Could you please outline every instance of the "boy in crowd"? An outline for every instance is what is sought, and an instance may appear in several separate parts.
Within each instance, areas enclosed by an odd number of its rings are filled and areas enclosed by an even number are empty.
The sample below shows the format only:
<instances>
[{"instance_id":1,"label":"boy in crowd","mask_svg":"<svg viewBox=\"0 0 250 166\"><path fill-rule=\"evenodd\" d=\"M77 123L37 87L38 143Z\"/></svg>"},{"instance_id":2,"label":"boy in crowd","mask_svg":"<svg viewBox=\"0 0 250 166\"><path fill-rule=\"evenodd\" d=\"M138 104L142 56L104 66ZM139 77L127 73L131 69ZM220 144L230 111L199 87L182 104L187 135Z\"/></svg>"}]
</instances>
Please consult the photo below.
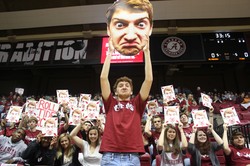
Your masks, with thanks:
<instances>
[{"instance_id":1,"label":"boy in crowd","mask_svg":"<svg viewBox=\"0 0 250 166\"><path fill-rule=\"evenodd\" d=\"M231 146L230 144L229 146L227 133L228 129L226 124L223 125L224 129L223 137L224 145L224 152L228 157L229 159L228 164L229 162L231 166L250 166L250 149L246 148L245 145L245 138L242 132L237 131L232 134L231 141Z\"/></svg>"},{"instance_id":2,"label":"boy in crowd","mask_svg":"<svg viewBox=\"0 0 250 166\"><path fill-rule=\"evenodd\" d=\"M23 161L21 157L21 155L27 147L27 146L22 139L24 139L25 135L25 131L23 129L19 128L13 132L11 137L7 137L2 135L0 135L0 165L4 163L9 164L10 164Z\"/></svg>"},{"instance_id":3,"label":"boy in crowd","mask_svg":"<svg viewBox=\"0 0 250 166\"><path fill-rule=\"evenodd\" d=\"M149 37L152 31L152 4L147 0L135 0L131 1L125 0L118 0L108 10L106 15L107 17L107 29L109 37L109 51L104 62L100 78L101 91L106 114L106 122L100 150L103 155L101 164L102 166L119 165L140 165L139 153L144 154L145 152L141 132L141 127L140 125L142 116L146 106L146 101L147 101L153 80L152 67L149 48ZM133 90L132 80L127 77L121 77L117 79L113 87L115 97L112 95L110 85L108 78L112 56L115 49L122 54L127 56L136 54L143 49L144 53L145 67L145 77L138 95L132 98ZM108 163L104 162L107 160L111 161ZM113 160L109 160L112 156Z\"/></svg>"}]
</instances>

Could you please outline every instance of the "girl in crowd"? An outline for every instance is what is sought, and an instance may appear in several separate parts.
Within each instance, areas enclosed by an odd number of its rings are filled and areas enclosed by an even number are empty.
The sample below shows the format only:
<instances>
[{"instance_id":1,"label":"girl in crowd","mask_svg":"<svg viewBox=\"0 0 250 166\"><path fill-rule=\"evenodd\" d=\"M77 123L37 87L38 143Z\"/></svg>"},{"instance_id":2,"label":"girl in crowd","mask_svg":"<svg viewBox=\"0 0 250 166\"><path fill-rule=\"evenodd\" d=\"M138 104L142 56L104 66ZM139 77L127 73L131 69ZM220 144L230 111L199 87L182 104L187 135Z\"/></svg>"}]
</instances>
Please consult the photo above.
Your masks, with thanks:
<instances>
[{"instance_id":1,"label":"girl in crowd","mask_svg":"<svg viewBox=\"0 0 250 166\"><path fill-rule=\"evenodd\" d=\"M207 165L219 166L220 164L215 152L219 150L223 147L223 141L219 136L213 129L213 127L211 124L208 126L208 130L210 130L216 142L210 142L207 132L201 129L197 129L197 127L193 126L193 132L189 141L188 148L188 150L192 157L191 156L192 165L195 166L209 166Z\"/></svg>"},{"instance_id":2,"label":"girl in crowd","mask_svg":"<svg viewBox=\"0 0 250 166\"><path fill-rule=\"evenodd\" d=\"M182 123L179 123L178 126L181 136L181 144L180 142L177 129L175 126L171 125L164 125L158 141L158 150L160 154L161 152L161 166L183 166L183 159L182 150L184 150L186 149L188 144L187 143L186 137L183 130L183 126Z\"/></svg>"},{"instance_id":3,"label":"girl in crowd","mask_svg":"<svg viewBox=\"0 0 250 166\"><path fill-rule=\"evenodd\" d=\"M54 166L81 166L80 161L79 163L78 158L79 148L74 146L75 145L71 144L71 140L69 134L65 133L64 133L60 135L57 142L57 151Z\"/></svg>"},{"instance_id":4,"label":"girl in crowd","mask_svg":"<svg viewBox=\"0 0 250 166\"><path fill-rule=\"evenodd\" d=\"M70 134L71 137L74 143L81 149L82 149L83 155L83 163L80 163L84 166L100 166L101 162L102 154L99 153L100 145L100 134L97 126L93 126L88 130L87 137L87 141L83 140L77 136L77 134L80 130L82 125L83 125L84 121L80 121L82 122L76 126Z\"/></svg>"}]
</instances>

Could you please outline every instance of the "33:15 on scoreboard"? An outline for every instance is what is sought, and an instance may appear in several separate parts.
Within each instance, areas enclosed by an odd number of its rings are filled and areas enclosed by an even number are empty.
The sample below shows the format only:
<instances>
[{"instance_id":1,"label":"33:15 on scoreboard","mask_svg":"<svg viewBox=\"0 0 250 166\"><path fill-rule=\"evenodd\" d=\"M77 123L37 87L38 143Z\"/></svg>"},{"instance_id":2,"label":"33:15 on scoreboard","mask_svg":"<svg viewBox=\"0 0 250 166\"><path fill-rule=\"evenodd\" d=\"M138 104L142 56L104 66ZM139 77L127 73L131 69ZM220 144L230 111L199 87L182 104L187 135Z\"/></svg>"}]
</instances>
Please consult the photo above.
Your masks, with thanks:
<instances>
[{"instance_id":1,"label":"33:15 on scoreboard","mask_svg":"<svg viewBox=\"0 0 250 166\"><path fill-rule=\"evenodd\" d=\"M219 33L206 33L202 34L203 43L206 59L209 61L248 61L250 60L249 53L247 49L246 38L245 40L244 33L238 32L221 32Z\"/></svg>"}]
</instances>

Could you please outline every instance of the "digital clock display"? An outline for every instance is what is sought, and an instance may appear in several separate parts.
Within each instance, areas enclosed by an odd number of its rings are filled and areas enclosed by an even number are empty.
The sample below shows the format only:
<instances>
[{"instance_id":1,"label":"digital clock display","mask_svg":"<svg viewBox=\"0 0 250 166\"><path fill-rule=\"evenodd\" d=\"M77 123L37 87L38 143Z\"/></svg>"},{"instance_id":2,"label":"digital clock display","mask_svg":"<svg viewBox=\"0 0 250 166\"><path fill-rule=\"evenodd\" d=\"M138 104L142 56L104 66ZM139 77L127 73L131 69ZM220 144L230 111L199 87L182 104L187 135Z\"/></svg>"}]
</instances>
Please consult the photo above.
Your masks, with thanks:
<instances>
[{"instance_id":1,"label":"digital clock display","mask_svg":"<svg viewBox=\"0 0 250 166\"><path fill-rule=\"evenodd\" d=\"M247 47L245 38L243 33L234 32L236 33L234 33L227 32L223 33L208 33L202 34L202 36L204 48L206 59L209 61L245 61L250 60L249 56L249 52L247 51Z\"/></svg>"}]
</instances>

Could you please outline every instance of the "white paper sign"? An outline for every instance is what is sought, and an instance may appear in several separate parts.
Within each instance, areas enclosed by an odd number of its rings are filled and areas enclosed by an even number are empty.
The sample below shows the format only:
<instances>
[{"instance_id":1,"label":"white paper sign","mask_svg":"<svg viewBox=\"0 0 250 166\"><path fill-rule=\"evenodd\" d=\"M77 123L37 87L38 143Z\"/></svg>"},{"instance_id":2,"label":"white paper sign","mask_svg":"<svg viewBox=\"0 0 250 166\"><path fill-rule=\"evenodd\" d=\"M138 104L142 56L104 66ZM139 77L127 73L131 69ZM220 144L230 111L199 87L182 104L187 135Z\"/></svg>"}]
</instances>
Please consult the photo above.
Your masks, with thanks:
<instances>
[{"instance_id":1,"label":"white paper sign","mask_svg":"<svg viewBox=\"0 0 250 166\"><path fill-rule=\"evenodd\" d=\"M209 124L209 122L206 111L204 110L194 110L191 112L193 119L195 128L196 127L207 127Z\"/></svg>"},{"instance_id":2,"label":"white paper sign","mask_svg":"<svg viewBox=\"0 0 250 166\"><path fill-rule=\"evenodd\" d=\"M40 130L41 130L41 128L44 122L44 119L55 116L57 116L57 113L59 109L59 104L53 102L40 98L38 104L37 102L37 107L39 110L38 121L37 129Z\"/></svg>"},{"instance_id":3,"label":"white paper sign","mask_svg":"<svg viewBox=\"0 0 250 166\"><path fill-rule=\"evenodd\" d=\"M69 102L68 106L71 108L76 108L78 104L78 102L77 97L69 97Z\"/></svg>"},{"instance_id":4,"label":"white paper sign","mask_svg":"<svg viewBox=\"0 0 250 166\"><path fill-rule=\"evenodd\" d=\"M163 100L166 102L172 101L176 99L176 98L173 85L167 85L169 86L165 86L161 87L162 94L163 96Z\"/></svg>"},{"instance_id":5,"label":"white paper sign","mask_svg":"<svg viewBox=\"0 0 250 166\"><path fill-rule=\"evenodd\" d=\"M84 119L97 119L99 117L100 107L100 101L86 101L85 107L83 113Z\"/></svg>"},{"instance_id":6,"label":"white paper sign","mask_svg":"<svg viewBox=\"0 0 250 166\"><path fill-rule=\"evenodd\" d=\"M42 134L44 136L57 136L58 130L58 119L53 117L54 118L49 117L51 118L45 118L43 119Z\"/></svg>"},{"instance_id":7,"label":"white paper sign","mask_svg":"<svg viewBox=\"0 0 250 166\"><path fill-rule=\"evenodd\" d=\"M83 111L82 108L73 108L72 110L71 108L69 119L69 125L78 125L80 122L83 115Z\"/></svg>"},{"instance_id":8,"label":"white paper sign","mask_svg":"<svg viewBox=\"0 0 250 166\"><path fill-rule=\"evenodd\" d=\"M201 93L201 98L202 104L206 107L210 108L212 107L211 103L212 105L212 99L210 98L211 97L203 93Z\"/></svg>"},{"instance_id":9,"label":"white paper sign","mask_svg":"<svg viewBox=\"0 0 250 166\"><path fill-rule=\"evenodd\" d=\"M37 117L39 116L39 109L37 109L37 104L38 102L34 100L27 100L25 107L25 114L30 117L32 116Z\"/></svg>"},{"instance_id":10,"label":"white paper sign","mask_svg":"<svg viewBox=\"0 0 250 166\"><path fill-rule=\"evenodd\" d=\"M23 95L24 91L24 89L22 88L15 88L15 92L19 94L19 95Z\"/></svg>"},{"instance_id":11,"label":"white paper sign","mask_svg":"<svg viewBox=\"0 0 250 166\"><path fill-rule=\"evenodd\" d=\"M68 90L59 90L55 91L57 92L57 100L59 104L68 103L69 103L69 94Z\"/></svg>"},{"instance_id":12,"label":"white paper sign","mask_svg":"<svg viewBox=\"0 0 250 166\"><path fill-rule=\"evenodd\" d=\"M180 122L179 114L179 110L180 110L179 106L164 106L164 120L165 124L176 124Z\"/></svg>"},{"instance_id":13,"label":"white paper sign","mask_svg":"<svg viewBox=\"0 0 250 166\"><path fill-rule=\"evenodd\" d=\"M162 111L162 107L159 107L159 105L156 99L154 100L147 101L146 107L147 111L147 113L153 116L155 115L159 115Z\"/></svg>"},{"instance_id":14,"label":"white paper sign","mask_svg":"<svg viewBox=\"0 0 250 166\"><path fill-rule=\"evenodd\" d=\"M19 122L20 116L21 118L22 110L23 107L17 106L10 106L10 108L6 117L7 121L10 122L15 122L15 123Z\"/></svg>"},{"instance_id":15,"label":"white paper sign","mask_svg":"<svg viewBox=\"0 0 250 166\"><path fill-rule=\"evenodd\" d=\"M77 105L81 108L85 108L85 105L83 105L87 102L85 101L90 101L91 100L91 96L93 95L89 94L80 94L79 105Z\"/></svg>"},{"instance_id":16,"label":"white paper sign","mask_svg":"<svg viewBox=\"0 0 250 166\"><path fill-rule=\"evenodd\" d=\"M236 124L240 124L240 121L236 111L234 107L228 107L230 108L221 109L220 112L222 116L222 118L225 124L228 124L226 125L231 126Z\"/></svg>"}]
</instances>

